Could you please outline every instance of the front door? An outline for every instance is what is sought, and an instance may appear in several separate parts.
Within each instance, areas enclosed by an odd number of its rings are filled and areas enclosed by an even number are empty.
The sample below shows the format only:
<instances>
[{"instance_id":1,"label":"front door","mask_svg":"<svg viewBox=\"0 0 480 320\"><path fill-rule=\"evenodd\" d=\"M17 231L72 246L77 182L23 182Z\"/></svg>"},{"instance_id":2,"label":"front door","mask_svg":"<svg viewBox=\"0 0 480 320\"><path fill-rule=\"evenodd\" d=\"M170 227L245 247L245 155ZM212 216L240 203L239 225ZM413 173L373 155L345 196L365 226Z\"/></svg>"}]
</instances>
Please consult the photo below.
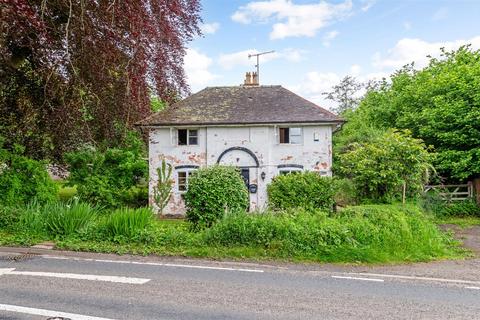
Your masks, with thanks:
<instances>
[{"instance_id":1,"label":"front door","mask_svg":"<svg viewBox=\"0 0 480 320\"><path fill-rule=\"evenodd\" d=\"M240 168L241 172L242 179L243 179L248 191L250 180L250 172L249 168Z\"/></svg>"}]
</instances>

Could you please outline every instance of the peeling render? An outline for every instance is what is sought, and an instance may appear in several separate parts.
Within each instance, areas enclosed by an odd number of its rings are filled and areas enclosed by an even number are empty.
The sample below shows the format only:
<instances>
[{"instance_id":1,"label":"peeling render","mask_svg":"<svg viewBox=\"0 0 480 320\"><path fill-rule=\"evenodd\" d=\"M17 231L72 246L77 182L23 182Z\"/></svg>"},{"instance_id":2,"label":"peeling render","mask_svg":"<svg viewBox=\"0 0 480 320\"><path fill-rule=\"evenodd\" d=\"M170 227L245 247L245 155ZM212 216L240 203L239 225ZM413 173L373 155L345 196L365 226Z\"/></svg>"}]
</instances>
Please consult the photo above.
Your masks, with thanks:
<instances>
[{"instance_id":1,"label":"peeling render","mask_svg":"<svg viewBox=\"0 0 480 320\"><path fill-rule=\"evenodd\" d=\"M257 193L250 193L250 210L261 210L265 208L267 203L266 187L281 169L276 166L292 164L299 165L308 170L318 171L321 175L331 175L331 147L332 125L303 125L303 140L301 144L278 144L278 126L270 125L264 126L227 126L191 127L198 130L198 145L186 145L178 146L176 142L175 128L165 128L151 129L149 135L149 168L150 172L149 189L149 202L154 207L153 194L153 188L157 180L156 170L164 159L174 167L180 165L192 165L204 167L216 164L220 156L226 149L234 148L222 156L220 164L248 168L250 179L250 184L257 184ZM181 191L178 190L178 170L174 169L172 175L174 182L172 190L172 196L163 214L167 216L183 216L186 210ZM258 166L250 153L240 150L242 147L251 151L258 161ZM323 137L315 142L314 136ZM263 172L266 179L260 178Z\"/></svg>"}]
</instances>

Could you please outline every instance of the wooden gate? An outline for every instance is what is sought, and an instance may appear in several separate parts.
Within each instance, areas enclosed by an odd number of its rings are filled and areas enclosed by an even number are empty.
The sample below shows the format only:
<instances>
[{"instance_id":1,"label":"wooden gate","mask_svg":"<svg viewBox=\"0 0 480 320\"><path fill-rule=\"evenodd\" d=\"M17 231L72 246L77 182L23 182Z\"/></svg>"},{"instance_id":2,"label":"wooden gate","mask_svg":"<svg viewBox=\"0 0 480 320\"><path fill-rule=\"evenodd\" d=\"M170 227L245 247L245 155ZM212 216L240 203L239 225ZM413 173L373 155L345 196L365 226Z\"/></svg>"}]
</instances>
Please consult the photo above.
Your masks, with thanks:
<instances>
[{"instance_id":1,"label":"wooden gate","mask_svg":"<svg viewBox=\"0 0 480 320\"><path fill-rule=\"evenodd\" d=\"M449 202L452 201L461 201L474 198L473 184L470 181L466 184L450 185L427 185L423 188L425 193L433 191L436 191L440 197L444 200Z\"/></svg>"}]
</instances>

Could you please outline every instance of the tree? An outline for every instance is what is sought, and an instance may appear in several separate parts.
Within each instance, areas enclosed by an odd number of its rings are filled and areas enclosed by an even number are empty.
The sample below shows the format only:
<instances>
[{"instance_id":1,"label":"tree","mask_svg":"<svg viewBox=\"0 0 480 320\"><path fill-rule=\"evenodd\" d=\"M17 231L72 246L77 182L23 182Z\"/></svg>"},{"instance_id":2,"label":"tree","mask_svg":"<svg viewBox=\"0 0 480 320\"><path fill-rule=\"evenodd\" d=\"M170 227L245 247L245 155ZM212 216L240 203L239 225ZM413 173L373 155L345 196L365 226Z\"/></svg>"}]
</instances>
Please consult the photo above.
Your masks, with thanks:
<instances>
[{"instance_id":1,"label":"tree","mask_svg":"<svg viewBox=\"0 0 480 320\"><path fill-rule=\"evenodd\" d=\"M333 86L333 91L321 93L328 99L338 103L338 104L332 111L338 114L342 114L348 110L352 110L356 108L360 100L359 92L364 86L363 84L357 81L355 77L349 76L345 76L337 85Z\"/></svg>"},{"instance_id":2,"label":"tree","mask_svg":"<svg viewBox=\"0 0 480 320\"><path fill-rule=\"evenodd\" d=\"M137 121L150 113L150 92L166 103L188 93L183 67L185 44L200 32L198 25L201 20L199 15L200 5L198 0L137 0L115 1L53 0L49 1L1 0L0 5L0 111L0 131L7 139L7 144L19 143L25 145L27 153L38 158L53 156L60 158L64 151L82 142L117 144L123 140L127 131Z\"/></svg>"},{"instance_id":3,"label":"tree","mask_svg":"<svg viewBox=\"0 0 480 320\"><path fill-rule=\"evenodd\" d=\"M384 81L375 89L368 92L362 100L356 110L345 115L348 121L336 138L336 150L340 149L353 140L367 139L370 135L361 133L369 130L382 132L390 128L407 129L411 131L413 137L424 140L427 145L432 146L435 155L433 164L440 175L451 181L463 181L477 176L480 172L480 90L480 51L474 51L467 45L449 53L443 49L440 59L431 58L428 66L421 70L416 70L413 64L408 65L393 74L390 82Z\"/></svg>"}]
</instances>

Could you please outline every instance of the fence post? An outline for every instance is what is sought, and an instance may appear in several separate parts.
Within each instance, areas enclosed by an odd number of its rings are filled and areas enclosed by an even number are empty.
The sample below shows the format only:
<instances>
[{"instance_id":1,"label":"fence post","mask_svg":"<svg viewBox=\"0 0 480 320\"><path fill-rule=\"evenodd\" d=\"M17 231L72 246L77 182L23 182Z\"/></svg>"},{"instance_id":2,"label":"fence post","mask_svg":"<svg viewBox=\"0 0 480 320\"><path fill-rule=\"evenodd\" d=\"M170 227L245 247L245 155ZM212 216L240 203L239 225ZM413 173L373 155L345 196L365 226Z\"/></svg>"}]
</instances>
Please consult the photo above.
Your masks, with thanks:
<instances>
[{"instance_id":1,"label":"fence post","mask_svg":"<svg viewBox=\"0 0 480 320\"><path fill-rule=\"evenodd\" d=\"M479 206L480 204L480 177L473 179L473 184L475 196L476 201Z\"/></svg>"}]
</instances>

